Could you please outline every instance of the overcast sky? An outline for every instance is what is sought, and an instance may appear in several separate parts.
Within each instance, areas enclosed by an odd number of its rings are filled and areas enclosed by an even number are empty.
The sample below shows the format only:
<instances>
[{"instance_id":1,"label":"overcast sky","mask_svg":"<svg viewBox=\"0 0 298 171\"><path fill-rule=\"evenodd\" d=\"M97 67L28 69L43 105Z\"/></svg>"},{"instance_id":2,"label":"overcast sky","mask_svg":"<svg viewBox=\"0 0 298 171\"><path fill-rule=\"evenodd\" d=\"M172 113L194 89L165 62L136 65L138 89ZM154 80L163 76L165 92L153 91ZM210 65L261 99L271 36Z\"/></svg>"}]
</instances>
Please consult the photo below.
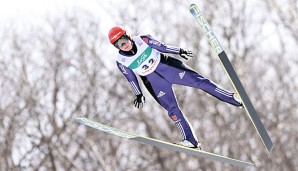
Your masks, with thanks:
<instances>
[{"instance_id":1,"label":"overcast sky","mask_svg":"<svg viewBox=\"0 0 298 171\"><path fill-rule=\"evenodd\" d=\"M106 20L105 24L101 26L103 34L107 34L109 28L114 25L113 19L109 19L110 15L106 15L103 10L102 12L100 9L101 6L113 6L116 2L117 4L122 3L126 0L111 0L107 1L93 0L8 0L0 0L0 25L11 22L24 24L24 22L27 24L31 23L36 24L43 20L45 15L51 15L62 14L58 12L70 10L69 9L75 8L84 9L94 14L98 14L95 16L101 16ZM266 27L266 36L271 37L272 42L277 42L276 36L276 30L269 22ZM199 1L195 1L195 3L199 3ZM189 4L194 2L189 1ZM263 11L260 11L261 16ZM278 49L275 46L274 49ZM102 13L102 15L99 14Z\"/></svg>"},{"instance_id":2,"label":"overcast sky","mask_svg":"<svg viewBox=\"0 0 298 171\"><path fill-rule=\"evenodd\" d=\"M50 13L54 14L56 10L60 10L66 9L72 7L78 7L92 11L96 11L95 9L99 7L99 2L95 0L62 0L64 1L58 0L8 0L10 1L4 0L0 0L0 20L1 22L14 19L18 19L23 18L21 19L36 18L41 17L45 15Z\"/></svg>"}]
</instances>

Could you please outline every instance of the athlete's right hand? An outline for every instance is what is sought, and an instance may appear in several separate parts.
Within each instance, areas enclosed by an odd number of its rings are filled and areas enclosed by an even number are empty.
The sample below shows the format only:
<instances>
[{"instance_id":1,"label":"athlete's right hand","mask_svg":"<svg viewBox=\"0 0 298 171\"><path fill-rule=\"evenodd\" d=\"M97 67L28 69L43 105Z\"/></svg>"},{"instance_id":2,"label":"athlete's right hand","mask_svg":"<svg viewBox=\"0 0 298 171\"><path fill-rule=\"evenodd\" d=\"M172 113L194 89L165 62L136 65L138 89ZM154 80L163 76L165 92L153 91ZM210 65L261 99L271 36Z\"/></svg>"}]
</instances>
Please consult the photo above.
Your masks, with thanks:
<instances>
[{"instance_id":1,"label":"athlete's right hand","mask_svg":"<svg viewBox=\"0 0 298 171\"><path fill-rule=\"evenodd\" d=\"M138 94L140 95L136 95L136 99L134 101L135 107L140 108L142 108L144 103L145 103L145 96L144 98L143 94Z\"/></svg>"}]
</instances>

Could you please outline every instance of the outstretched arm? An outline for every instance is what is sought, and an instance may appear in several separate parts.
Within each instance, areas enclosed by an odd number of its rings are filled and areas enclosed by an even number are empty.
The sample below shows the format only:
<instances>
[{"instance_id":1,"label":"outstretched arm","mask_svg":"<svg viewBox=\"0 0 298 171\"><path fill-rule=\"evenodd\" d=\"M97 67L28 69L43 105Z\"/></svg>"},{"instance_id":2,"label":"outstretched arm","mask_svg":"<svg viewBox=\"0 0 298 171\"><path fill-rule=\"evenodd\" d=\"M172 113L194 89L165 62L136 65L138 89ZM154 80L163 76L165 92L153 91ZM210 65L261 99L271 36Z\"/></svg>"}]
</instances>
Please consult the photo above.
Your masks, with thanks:
<instances>
[{"instance_id":1,"label":"outstretched arm","mask_svg":"<svg viewBox=\"0 0 298 171\"><path fill-rule=\"evenodd\" d=\"M139 85L137 78L134 72L129 68L125 66L118 62L117 61L117 65L119 69L126 78L127 80L130 84L135 95L139 95L143 93L142 92Z\"/></svg>"},{"instance_id":2,"label":"outstretched arm","mask_svg":"<svg viewBox=\"0 0 298 171\"><path fill-rule=\"evenodd\" d=\"M157 40L156 40L149 35L143 35L145 36L140 36L143 40L144 41L151 47L159 51L160 52L165 53L178 54L183 58L187 60L188 58L186 57L193 57L193 52L189 50L187 50L177 47L165 44Z\"/></svg>"},{"instance_id":3,"label":"outstretched arm","mask_svg":"<svg viewBox=\"0 0 298 171\"><path fill-rule=\"evenodd\" d=\"M157 40L156 40L149 35L143 35L145 36L140 36L143 40L144 41L151 47L159 51L160 52L166 53L179 54L180 48L178 47L167 45Z\"/></svg>"},{"instance_id":4,"label":"outstretched arm","mask_svg":"<svg viewBox=\"0 0 298 171\"><path fill-rule=\"evenodd\" d=\"M143 107L143 103L145 103L145 97L143 95L141 90L136 76L134 72L129 68L123 65L118 62L117 61L117 65L119 69L126 78L127 80L130 84L133 91L136 96L136 99L134 101L135 107L139 108L142 107Z\"/></svg>"}]
</instances>

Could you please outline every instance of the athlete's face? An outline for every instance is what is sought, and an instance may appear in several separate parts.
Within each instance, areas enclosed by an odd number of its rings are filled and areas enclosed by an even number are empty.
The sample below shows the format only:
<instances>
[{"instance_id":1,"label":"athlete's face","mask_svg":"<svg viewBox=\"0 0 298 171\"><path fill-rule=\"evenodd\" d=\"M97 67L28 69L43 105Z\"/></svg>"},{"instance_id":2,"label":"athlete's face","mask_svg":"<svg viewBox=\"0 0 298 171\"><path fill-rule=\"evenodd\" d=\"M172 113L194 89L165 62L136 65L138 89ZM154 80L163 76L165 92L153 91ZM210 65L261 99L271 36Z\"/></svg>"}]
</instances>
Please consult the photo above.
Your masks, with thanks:
<instances>
[{"instance_id":1,"label":"athlete's face","mask_svg":"<svg viewBox=\"0 0 298 171\"><path fill-rule=\"evenodd\" d=\"M123 51L130 51L132 48L132 44L131 40L127 37L123 37L119 39L118 39L116 43L114 45L118 48Z\"/></svg>"},{"instance_id":2,"label":"athlete's face","mask_svg":"<svg viewBox=\"0 0 298 171\"><path fill-rule=\"evenodd\" d=\"M128 42L125 43L119 48L123 51L130 51L132 48L132 43L129 39Z\"/></svg>"}]
</instances>

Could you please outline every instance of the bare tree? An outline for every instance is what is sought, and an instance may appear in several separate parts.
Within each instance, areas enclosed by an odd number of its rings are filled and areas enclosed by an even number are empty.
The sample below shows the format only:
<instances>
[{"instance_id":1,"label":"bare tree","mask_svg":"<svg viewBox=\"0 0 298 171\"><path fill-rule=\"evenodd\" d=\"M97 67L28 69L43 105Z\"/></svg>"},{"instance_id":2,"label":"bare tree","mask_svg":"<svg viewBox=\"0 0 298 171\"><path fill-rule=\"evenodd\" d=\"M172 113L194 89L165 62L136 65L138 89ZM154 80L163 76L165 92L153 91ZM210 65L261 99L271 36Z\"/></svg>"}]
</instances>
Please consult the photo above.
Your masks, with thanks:
<instances>
[{"instance_id":1,"label":"bare tree","mask_svg":"<svg viewBox=\"0 0 298 171\"><path fill-rule=\"evenodd\" d=\"M68 13L61 13L60 17L49 17L42 26L33 27L22 30L13 24L3 29L0 38L0 119L0 151L3 156L0 160L0 170L102 170L106 171L117 170L238 170L238 168L171 151L133 142L82 126L75 122L75 117L83 115L108 125L128 131L166 141L173 142L180 139L179 132L168 117L166 112L149 94L142 85L147 100L143 109L139 110L133 107L134 96L127 82L115 66L111 47L102 28L107 23L102 18L87 11L77 9ZM298 167L297 158L297 108L297 76L297 61L291 48L297 48L296 24L297 20L296 2L288 0L285 6L281 6L278 1L254 2L230 0L225 2L215 1L206 1L201 4L201 8L225 49L260 116L275 144L272 154L267 154L253 126L244 111L219 101L199 90L186 87L173 86L181 108L192 124L203 146L204 150L243 160L252 161L256 166L248 170L294 170ZM196 56L190 61L184 61L204 76L210 78L227 89L233 90L229 80L196 22L188 11L189 2L171 1L154 2L148 1L131 1L125 5L117 6L110 2L103 5L101 10L110 12L105 15L112 18L115 23L126 26L132 35L149 34L165 43L194 50ZM267 34L268 25L273 26L273 38ZM149 7L144 10L143 5Z\"/></svg>"}]
</instances>

